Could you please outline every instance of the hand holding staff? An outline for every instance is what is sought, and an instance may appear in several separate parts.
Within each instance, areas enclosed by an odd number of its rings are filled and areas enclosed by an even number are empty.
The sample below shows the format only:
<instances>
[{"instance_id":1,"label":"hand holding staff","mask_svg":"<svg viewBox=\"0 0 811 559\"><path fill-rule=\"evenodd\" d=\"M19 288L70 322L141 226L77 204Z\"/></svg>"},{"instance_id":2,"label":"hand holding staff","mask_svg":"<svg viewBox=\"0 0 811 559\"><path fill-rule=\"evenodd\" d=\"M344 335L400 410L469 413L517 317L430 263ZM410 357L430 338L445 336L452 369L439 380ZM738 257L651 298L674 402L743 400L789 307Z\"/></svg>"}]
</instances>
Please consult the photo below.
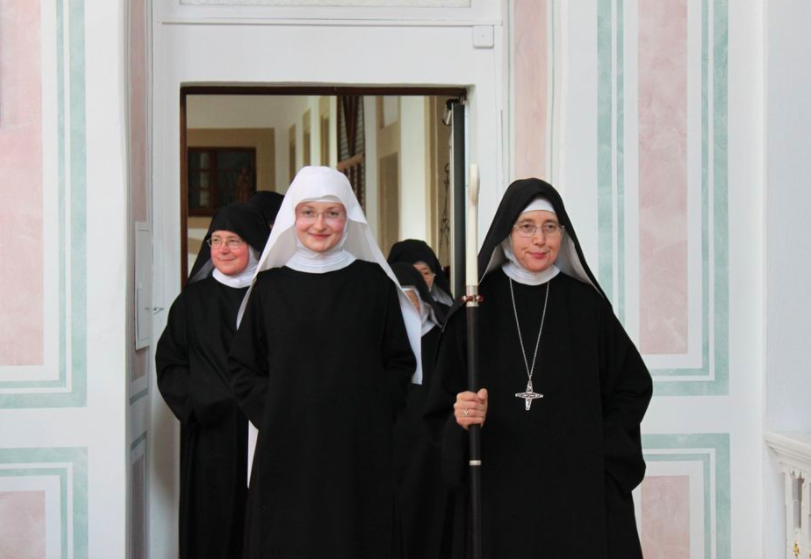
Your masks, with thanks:
<instances>
[{"instance_id":1,"label":"hand holding staff","mask_svg":"<svg viewBox=\"0 0 811 559\"><path fill-rule=\"evenodd\" d=\"M479 391L480 381L478 351L478 309L481 299L478 293L478 244L477 240L478 224L477 212L478 206L479 180L478 166L474 164L470 166L469 183L469 195L466 252L466 297L468 377L468 390L475 393ZM481 480L481 426L473 423L469 428L470 501L472 548L472 558L481 559L483 552L482 539ZM483 394L476 394L477 398L483 396L486 412L486 391L482 390ZM465 415L466 407L457 408L460 414ZM457 407L461 402L457 401Z\"/></svg>"}]
</instances>

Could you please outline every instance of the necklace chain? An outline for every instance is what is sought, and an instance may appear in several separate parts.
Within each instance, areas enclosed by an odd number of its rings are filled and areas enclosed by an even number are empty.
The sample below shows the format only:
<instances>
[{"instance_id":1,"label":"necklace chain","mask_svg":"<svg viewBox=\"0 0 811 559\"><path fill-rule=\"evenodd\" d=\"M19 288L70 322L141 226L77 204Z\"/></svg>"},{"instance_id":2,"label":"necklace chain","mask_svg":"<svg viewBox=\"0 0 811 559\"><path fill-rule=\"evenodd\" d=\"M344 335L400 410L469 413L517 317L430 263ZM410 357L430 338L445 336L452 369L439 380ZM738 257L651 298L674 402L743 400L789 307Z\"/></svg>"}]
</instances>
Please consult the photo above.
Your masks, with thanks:
<instances>
[{"instance_id":1,"label":"necklace chain","mask_svg":"<svg viewBox=\"0 0 811 559\"><path fill-rule=\"evenodd\" d=\"M520 346L525 364L528 380L531 386L533 376L545 319L551 281L547 282L547 285L540 327L532 362L532 367L530 368L523 342L515 299L512 279L508 277L509 281L512 302Z\"/></svg>"}]
</instances>

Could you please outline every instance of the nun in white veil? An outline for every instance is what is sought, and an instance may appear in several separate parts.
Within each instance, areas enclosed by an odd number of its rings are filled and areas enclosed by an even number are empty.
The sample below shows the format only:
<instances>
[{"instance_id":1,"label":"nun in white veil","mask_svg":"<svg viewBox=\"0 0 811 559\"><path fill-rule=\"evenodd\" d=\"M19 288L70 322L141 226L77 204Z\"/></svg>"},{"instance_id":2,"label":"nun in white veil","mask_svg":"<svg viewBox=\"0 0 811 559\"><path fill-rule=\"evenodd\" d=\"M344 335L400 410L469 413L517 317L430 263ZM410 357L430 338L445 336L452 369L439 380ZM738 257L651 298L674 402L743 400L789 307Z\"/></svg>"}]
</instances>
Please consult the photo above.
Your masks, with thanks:
<instances>
[{"instance_id":1,"label":"nun in white veil","mask_svg":"<svg viewBox=\"0 0 811 559\"><path fill-rule=\"evenodd\" d=\"M287 192L241 314L241 323L229 356L233 391L243 410L259 431L251 476L246 526L245 557L396 557L401 553L399 516L396 503L392 451L392 431L396 417L404 407L407 384L420 381L420 316L399 286L373 238L359 204L344 174L325 167L305 167L300 171Z\"/></svg>"}]
</instances>

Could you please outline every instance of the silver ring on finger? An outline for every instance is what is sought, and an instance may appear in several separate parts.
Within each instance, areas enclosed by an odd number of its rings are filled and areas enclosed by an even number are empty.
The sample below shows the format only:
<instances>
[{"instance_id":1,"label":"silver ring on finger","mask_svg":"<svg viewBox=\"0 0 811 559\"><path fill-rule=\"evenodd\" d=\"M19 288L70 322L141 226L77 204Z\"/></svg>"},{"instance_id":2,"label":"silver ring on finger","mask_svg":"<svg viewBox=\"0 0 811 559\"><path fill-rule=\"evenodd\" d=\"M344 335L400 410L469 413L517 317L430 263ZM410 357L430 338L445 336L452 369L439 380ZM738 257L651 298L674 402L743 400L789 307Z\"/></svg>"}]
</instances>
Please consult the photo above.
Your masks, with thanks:
<instances>
[{"instance_id":1,"label":"silver ring on finger","mask_svg":"<svg viewBox=\"0 0 811 559\"><path fill-rule=\"evenodd\" d=\"M469 416L469 409L465 408L463 411L464 416L467 417Z\"/></svg>"}]
</instances>

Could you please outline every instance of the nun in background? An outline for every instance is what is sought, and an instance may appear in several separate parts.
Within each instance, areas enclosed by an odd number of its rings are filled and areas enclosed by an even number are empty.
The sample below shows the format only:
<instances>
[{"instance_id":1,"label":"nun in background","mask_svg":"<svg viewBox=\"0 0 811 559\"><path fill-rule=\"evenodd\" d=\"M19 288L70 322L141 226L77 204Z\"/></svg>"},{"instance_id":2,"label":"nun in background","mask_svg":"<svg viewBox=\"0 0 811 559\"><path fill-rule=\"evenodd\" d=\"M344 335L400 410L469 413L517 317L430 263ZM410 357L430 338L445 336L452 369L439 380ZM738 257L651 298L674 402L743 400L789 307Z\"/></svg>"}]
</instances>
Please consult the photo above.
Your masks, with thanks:
<instances>
[{"instance_id":1,"label":"nun in background","mask_svg":"<svg viewBox=\"0 0 811 559\"><path fill-rule=\"evenodd\" d=\"M269 228L273 227L275 221L283 200L284 196L279 193L271 191L256 191L247 201L247 203L258 208L265 218Z\"/></svg>"},{"instance_id":2,"label":"nun in background","mask_svg":"<svg viewBox=\"0 0 811 559\"><path fill-rule=\"evenodd\" d=\"M258 439L252 467L246 527L245 558L300 557L395 557L401 555L401 528L397 509L392 434L396 418L404 408L408 382L420 382L420 317L408 297L400 290L395 277L376 244L345 175L325 167L304 167L296 176L287 193L259 265L229 357L234 393L251 422L258 428Z\"/></svg>"},{"instance_id":3,"label":"nun in background","mask_svg":"<svg viewBox=\"0 0 811 559\"><path fill-rule=\"evenodd\" d=\"M408 239L394 244L390 250L388 260L389 264L398 263L405 263L413 266L422 274L432 296L440 305L443 312L448 311L454 302L448 280L435 253L425 241L412 239Z\"/></svg>"},{"instance_id":4,"label":"nun in background","mask_svg":"<svg viewBox=\"0 0 811 559\"><path fill-rule=\"evenodd\" d=\"M551 185L536 178L516 181L505 192L479 255L480 291L484 301L479 309L481 392L466 392L466 315L454 308L443 333L427 416L442 433L444 467L459 480L466 471L467 428L474 424L482 425L483 544L485 557L582 558L641 558L631 491L642 481L645 471L639 428L652 394L652 381L639 353L613 312L610 303L589 269L560 195Z\"/></svg>"},{"instance_id":5,"label":"nun in background","mask_svg":"<svg viewBox=\"0 0 811 559\"><path fill-rule=\"evenodd\" d=\"M421 273L410 264L396 263L391 266L400 284L419 312L422 319L422 340L421 344L423 372L422 385L413 384L409 387L406 409L395 426L394 440L399 502L402 513L405 557L430 559L447 556L450 546L441 539L445 533L444 523L451 517L447 514L449 494L441 473L440 448L432 442L431 434L423 418L423 408L433 375L434 360L441 329L439 306L429 292Z\"/></svg>"},{"instance_id":6,"label":"nun in background","mask_svg":"<svg viewBox=\"0 0 811 559\"><path fill-rule=\"evenodd\" d=\"M243 203L235 203L221 209L215 214L187 284L170 309L167 325L157 345L156 358L158 387L165 401L181 424L181 459L179 529L181 558L208 558L239 557L242 551L247 483L247 420L231 391L227 357L237 324L237 315L268 237L268 228L264 218L256 208Z\"/></svg>"}]
</instances>

